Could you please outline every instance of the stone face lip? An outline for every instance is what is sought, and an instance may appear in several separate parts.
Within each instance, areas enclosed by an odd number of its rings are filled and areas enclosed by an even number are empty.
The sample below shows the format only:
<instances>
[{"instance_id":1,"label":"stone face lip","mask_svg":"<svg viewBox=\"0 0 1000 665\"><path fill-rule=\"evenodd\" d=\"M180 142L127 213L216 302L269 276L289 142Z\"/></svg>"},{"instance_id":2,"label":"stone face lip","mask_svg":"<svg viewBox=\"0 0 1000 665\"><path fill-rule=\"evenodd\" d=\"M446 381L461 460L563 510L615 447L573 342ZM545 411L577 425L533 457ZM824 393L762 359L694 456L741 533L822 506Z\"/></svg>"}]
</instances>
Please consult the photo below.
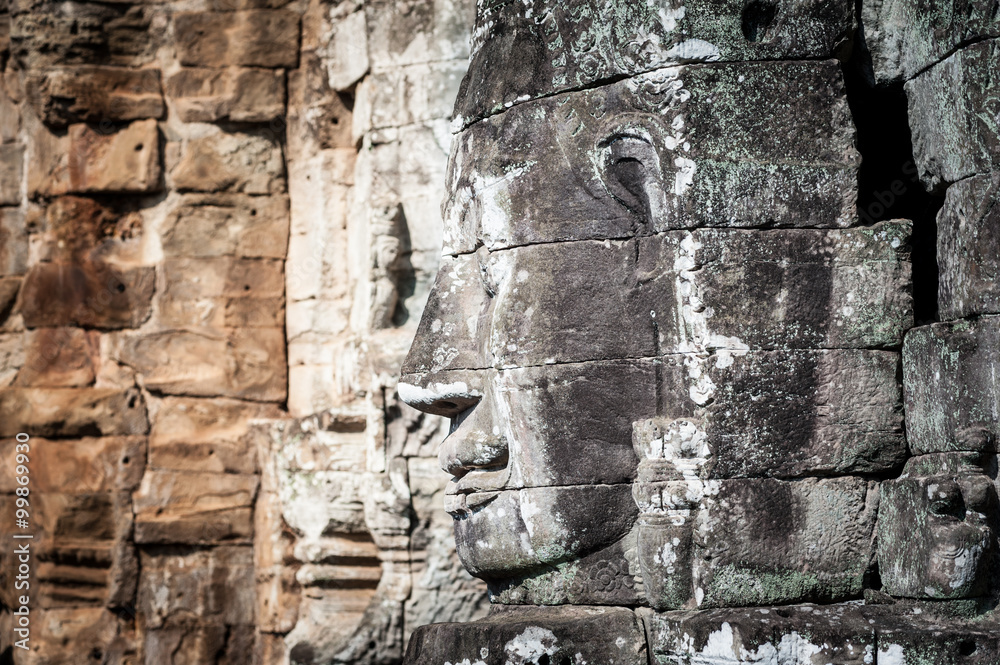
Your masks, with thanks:
<instances>
[{"instance_id":1,"label":"stone face lip","mask_svg":"<svg viewBox=\"0 0 1000 665\"><path fill-rule=\"evenodd\" d=\"M673 229L701 227L845 227L856 223L857 169L861 161L854 145L854 130L837 61L718 64L671 67L601 87L524 103L470 127L458 135L448 176L449 198L445 205L445 253L468 253L481 242L491 250L533 243L588 239L621 239ZM634 183L628 168L640 168ZM785 101L775 105L775 94Z\"/></svg>"},{"instance_id":2,"label":"stone face lip","mask_svg":"<svg viewBox=\"0 0 1000 665\"><path fill-rule=\"evenodd\" d=\"M957 451L996 452L999 434L996 416L998 387L997 378L1000 374L1000 316L983 316L977 320L918 327L908 332L903 349L903 370L907 433L910 449L915 454Z\"/></svg>"},{"instance_id":3,"label":"stone face lip","mask_svg":"<svg viewBox=\"0 0 1000 665\"><path fill-rule=\"evenodd\" d=\"M480 4L473 40L470 65L454 110L461 122L471 122L519 103L565 90L594 86L600 82L684 62L816 59L835 56L854 24L852 3L841 0L826 2L809 0L781 3L698 0L681 5L660 0L647 3L588 1L563 6L544 0L531 0L521 3Z\"/></svg>"},{"instance_id":4,"label":"stone face lip","mask_svg":"<svg viewBox=\"0 0 1000 665\"><path fill-rule=\"evenodd\" d=\"M862 20L865 42L871 54L876 79L881 84L910 79L947 56L960 46L987 37L1000 37L1000 16L995 10L995 4L989 0L946 1L929 3L912 0L873 0L862 3Z\"/></svg>"}]
</instances>

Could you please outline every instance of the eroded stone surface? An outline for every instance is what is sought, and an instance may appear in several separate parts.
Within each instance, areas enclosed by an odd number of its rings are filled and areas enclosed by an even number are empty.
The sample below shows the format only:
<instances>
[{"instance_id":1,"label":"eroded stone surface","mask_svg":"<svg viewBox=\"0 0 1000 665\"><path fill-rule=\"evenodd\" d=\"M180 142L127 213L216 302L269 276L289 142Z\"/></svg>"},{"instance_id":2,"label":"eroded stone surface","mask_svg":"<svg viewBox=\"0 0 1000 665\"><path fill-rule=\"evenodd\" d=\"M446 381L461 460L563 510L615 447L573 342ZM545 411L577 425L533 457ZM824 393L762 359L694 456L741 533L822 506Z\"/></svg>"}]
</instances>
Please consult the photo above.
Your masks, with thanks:
<instances>
[{"instance_id":1,"label":"eroded stone surface","mask_svg":"<svg viewBox=\"0 0 1000 665\"><path fill-rule=\"evenodd\" d=\"M816 59L834 56L854 24L850 3L789 2L780 8L764 3L746 5L734 2L689 2L682 4L659 2L643 4L586 2L563 8L541 0L517 4L480 5L472 45L470 67L456 106L456 116L468 123L522 101L564 90L587 87L624 75L630 75L682 62Z\"/></svg>"},{"instance_id":2,"label":"eroded stone surface","mask_svg":"<svg viewBox=\"0 0 1000 665\"><path fill-rule=\"evenodd\" d=\"M998 547L1000 503L993 480L989 475L991 465L996 462L978 453L938 453L914 457L909 460L900 478L883 484L879 521L878 551L880 571L885 590L894 596L944 599L988 596L992 568Z\"/></svg>"},{"instance_id":3,"label":"eroded stone surface","mask_svg":"<svg viewBox=\"0 0 1000 665\"><path fill-rule=\"evenodd\" d=\"M834 62L819 65L792 62L673 67L587 91L571 93L521 105L470 127L459 135L448 178L449 198L445 211L445 252L468 252L480 239L490 248L560 240L624 238L671 229L704 226L750 227L761 226L810 227L844 227L854 222L858 160L839 67ZM780 95L787 103L774 105L774 95Z\"/></svg>"},{"instance_id":4,"label":"eroded stone surface","mask_svg":"<svg viewBox=\"0 0 1000 665\"><path fill-rule=\"evenodd\" d=\"M405 660L416 665L429 665L458 657L458 662L482 663L489 665L538 663L541 659L554 663L573 662L611 662L626 665L639 665L646 662L646 645L641 624L633 612L624 608L583 607L565 608L510 608L495 606L488 617L469 624L437 624L419 628L410 643Z\"/></svg>"},{"instance_id":5,"label":"eroded stone surface","mask_svg":"<svg viewBox=\"0 0 1000 665\"><path fill-rule=\"evenodd\" d=\"M1000 20L989 1L970 0L922 3L911 0L873 0L862 4L862 19L865 42L871 54L876 77L883 83L909 79L948 56L963 45L982 38L1000 36Z\"/></svg>"},{"instance_id":6,"label":"eroded stone surface","mask_svg":"<svg viewBox=\"0 0 1000 665\"><path fill-rule=\"evenodd\" d=\"M998 402L996 377L998 338L1000 334L1000 317L984 316L978 320L926 326L913 329L907 335L903 350L903 361L907 430L910 449L917 454L952 451L995 451L998 434L995 414ZM960 391L953 386L962 386Z\"/></svg>"},{"instance_id":7,"label":"eroded stone surface","mask_svg":"<svg viewBox=\"0 0 1000 665\"><path fill-rule=\"evenodd\" d=\"M938 256L939 272L938 305L940 316L946 321L975 315L1000 313L999 268L996 249L1000 239L1000 174L974 176L956 183L948 189L944 206L938 217Z\"/></svg>"},{"instance_id":8,"label":"eroded stone surface","mask_svg":"<svg viewBox=\"0 0 1000 665\"><path fill-rule=\"evenodd\" d=\"M963 48L906 84L914 155L925 188L939 190L961 179L998 169L1000 164L1000 123L996 119L1000 101L1000 81L995 64L1000 55L1000 40L992 39Z\"/></svg>"}]
</instances>

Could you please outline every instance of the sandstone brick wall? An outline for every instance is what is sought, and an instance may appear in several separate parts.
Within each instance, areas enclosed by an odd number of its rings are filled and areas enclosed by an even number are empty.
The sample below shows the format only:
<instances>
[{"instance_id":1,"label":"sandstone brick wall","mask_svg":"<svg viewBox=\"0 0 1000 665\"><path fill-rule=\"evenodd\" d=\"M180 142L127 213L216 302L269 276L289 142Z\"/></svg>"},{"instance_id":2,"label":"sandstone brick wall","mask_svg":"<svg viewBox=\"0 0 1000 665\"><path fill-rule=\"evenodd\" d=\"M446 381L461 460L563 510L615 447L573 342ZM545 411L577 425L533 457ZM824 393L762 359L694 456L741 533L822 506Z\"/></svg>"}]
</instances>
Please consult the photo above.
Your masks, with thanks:
<instances>
[{"instance_id":1,"label":"sandstone brick wall","mask_svg":"<svg viewBox=\"0 0 1000 665\"><path fill-rule=\"evenodd\" d=\"M437 267L441 237L439 207L450 138L447 118L466 64L473 3L458 1L207 0L115 3L0 0L0 539L0 662L42 663L390 663L399 661L406 636L424 622L469 619L485 609L484 591L456 562L434 449L446 429L445 421L408 410L395 397L395 378ZM13 492L13 445L19 431L31 435L32 609L31 652L11 647Z\"/></svg>"}]
</instances>

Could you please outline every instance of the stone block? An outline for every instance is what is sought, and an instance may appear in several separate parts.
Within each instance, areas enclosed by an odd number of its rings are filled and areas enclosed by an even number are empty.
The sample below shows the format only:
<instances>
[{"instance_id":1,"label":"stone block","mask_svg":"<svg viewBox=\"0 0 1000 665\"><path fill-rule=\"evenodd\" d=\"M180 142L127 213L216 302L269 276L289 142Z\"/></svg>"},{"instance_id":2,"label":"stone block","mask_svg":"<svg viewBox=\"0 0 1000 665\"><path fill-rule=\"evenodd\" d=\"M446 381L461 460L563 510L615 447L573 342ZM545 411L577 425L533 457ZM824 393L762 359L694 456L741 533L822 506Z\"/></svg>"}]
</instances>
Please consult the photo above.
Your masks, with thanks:
<instances>
[{"instance_id":1,"label":"stone block","mask_svg":"<svg viewBox=\"0 0 1000 665\"><path fill-rule=\"evenodd\" d=\"M368 34L365 11L363 6L350 13L330 20L329 30L317 36L320 41L319 47L322 53L326 82L331 89L337 91L345 91L351 89L370 69Z\"/></svg>"},{"instance_id":2,"label":"stone block","mask_svg":"<svg viewBox=\"0 0 1000 665\"><path fill-rule=\"evenodd\" d=\"M232 12L196 12L176 14L173 19L178 57L182 65L216 67L229 65L277 68L293 68L297 66L299 45L299 16L296 12L278 9L249 9Z\"/></svg>"},{"instance_id":3,"label":"stone block","mask_svg":"<svg viewBox=\"0 0 1000 665\"><path fill-rule=\"evenodd\" d=\"M469 123L522 101L547 96L563 90L591 87L599 82L686 62L710 63L715 61L814 60L835 57L854 25L853 6L844 0L821 4L800 0L782 5L780 12L771 4L750 4L734 1L696 0L681 7L661 0L638 7L631 5L609 5L598 0L592 0L554 11L541 0L527 7L499 5L479 9L467 78L456 106L456 116ZM752 83L741 88L752 95Z\"/></svg>"},{"instance_id":4,"label":"stone block","mask_svg":"<svg viewBox=\"0 0 1000 665\"><path fill-rule=\"evenodd\" d=\"M149 464L151 468L201 472L251 474L257 472L257 452L248 438L249 422L257 419L276 419L282 417L282 411L275 405L240 401L220 398L204 399L177 397L165 397L154 404L156 416L152 424L149 442Z\"/></svg>"},{"instance_id":5,"label":"stone block","mask_svg":"<svg viewBox=\"0 0 1000 665\"><path fill-rule=\"evenodd\" d=\"M134 496L135 518L135 542L145 544L209 544L231 542L250 542L253 536L252 508L259 482L257 476L244 474L220 474L205 472L148 470Z\"/></svg>"},{"instance_id":6,"label":"stone block","mask_svg":"<svg viewBox=\"0 0 1000 665\"><path fill-rule=\"evenodd\" d=\"M256 616L258 629L264 632L283 633L290 632L295 626L298 616L298 607L301 600L302 591L295 578L294 568L283 566L277 566L270 569L256 568ZM357 582L352 579L348 584Z\"/></svg>"},{"instance_id":7,"label":"stone block","mask_svg":"<svg viewBox=\"0 0 1000 665\"><path fill-rule=\"evenodd\" d=\"M288 73L288 94L286 135L288 154L303 156L317 147L322 150L335 149L345 149L355 154L356 141L353 135L353 110L358 104L356 95L354 100L330 88L327 81L327 71L319 55L315 53L303 52L300 69ZM358 88L354 95L361 94Z\"/></svg>"},{"instance_id":8,"label":"stone block","mask_svg":"<svg viewBox=\"0 0 1000 665\"><path fill-rule=\"evenodd\" d=\"M225 191L252 194L279 194L285 191L284 166L280 144L272 132L229 132L216 131L183 141L180 151L180 159L169 171L169 181L178 191L215 192Z\"/></svg>"},{"instance_id":9,"label":"stone block","mask_svg":"<svg viewBox=\"0 0 1000 665\"><path fill-rule=\"evenodd\" d=\"M125 437L113 436L72 440L49 440L32 437L30 445L31 490L41 492L96 493L101 492L128 492L137 487L144 471L146 460L146 439L142 437ZM0 480L0 492L13 493L17 486L14 482L15 440L0 442L0 451L4 455L2 465L8 473Z\"/></svg>"},{"instance_id":10,"label":"stone block","mask_svg":"<svg viewBox=\"0 0 1000 665\"><path fill-rule=\"evenodd\" d=\"M884 591L896 597L944 599L985 597L990 592L1000 526L1000 502L988 469L988 461L979 453L944 453L911 457L899 479L883 481L878 523L878 563Z\"/></svg>"},{"instance_id":11,"label":"stone block","mask_svg":"<svg viewBox=\"0 0 1000 665\"><path fill-rule=\"evenodd\" d=\"M371 98L363 102L363 108L370 110L370 118L362 119L370 129L397 127L443 118L449 118L466 66L465 61L446 61L373 73L362 89Z\"/></svg>"},{"instance_id":12,"label":"stone block","mask_svg":"<svg viewBox=\"0 0 1000 665\"><path fill-rule=\"evenodd\" d=\"M29 100L39 117L51 127L64 127L73 123L92 122L106 127L112 123L150 118L157 119L163 115L164 107L160 84L160 71L156 69L139 69L90 65L74 67L61 67L46 70L42 73L28 76L27 87Z\"/></svg>"},{"instance_id":13,"label":"stone block","mask_svg":"<svg viewBox=\"0 0 1000 665\"><path fill-rule=\"evenodd\" d=\"M16 385L31 387L80 387L93 384L99 362L99 332L74 328L39 328L26 331L24 342L27 361L17 377Z\"/></svg>"},{"instance_id":14,"label":"stone block","mask_svg":"<svg viewBox=\"0 0 1000 665\"><path fill-rule=\"evenodd\" d=\"M905 665L922 662L940 665L989 665L1000 660L1000 641L994 628L949 624L945 622L923 622L907 625L907 622L898 621L886 626L878 626L877 663L901 663ZM933 635L933 639L928 639L928 635Z\"/></svg>"},{"instance_id":15,"label":"stone block","mask_svg":"<svg viewBox=\"0 0 1000 665\"><path fill-rule=\"evenodd\" d=\"M760 241L758 232L708 229L608 243L593 241L544 244L492 253L488 258L458 257L455 269L441 271L435 289L454 311L433 311L417 334L439 345L435 350L435 366L421 369L475 368L490 364L501 367L639 357L715 349L720 354L762 349L899 347L905 330L912 325L908 242L909 224L887 224L867 230L769 230L767 244ZM567 298L559 283L574 274L574 299ZM599 318L586 303L601 303ZM581 262L594 269L580 272ZM438 307L436 295L428 307ZM486 354L475 346L486 344ZM632 334L619 334L623 327Z\"/></svg>"},{"instance_id":16,"label":"stone block","mask_svg":"<svg viewBox=\"0 0 1000 665\"><path fill-rule=\"evenodd\" d=\"M287 196L258 197L235 194L185 194L173 205L161 230L161 241L164 252L168 257L203 257L230 256L284 259L287 251L289 227L289 202Z\"/></svg>"},{"instance_id":17,"label":"stone block","mask_svg":"<svg viewBox=\"0 0 1000 665\"><path fill-rule=\"evenodd\" d=\"M283 312L284 288L283 261L271 259L243 259L228 257L211 257L207 258L171 258L164 261L162 267L164 287L158 298L160 321L165 326L252 327L280 327L284 321L275 315ZM243 313L243 318L233 315Z\"/></svg>"},{"instance_id":18,"label":"stone block","mask_svg":"<svg viewBox=\"0 0 1000 665\"><path fill-rule=\"evenodd\" d=\"M17 141L21 126L21 113L18 104L11 97L4 88L3 77L0 75L0 142L5 143L11 143Z\"/></svg>"},{"instance_id":19,"label":"stone block","mask_svg":"<svg viewBox=\"0 0 1000 665\"><path fill-rule=\"evenodd\" d=\"M938 248L937 253L939 270L938 307L940 317L946 321L982 314L1000 314L1000 282L996 279L1000 271L1000 260L995 249L1000 243L1000 170L992 175L978 175L955 183L948 188L944 205L937 220Z\"/></svg>"},{"instance_id":20,"label":"stone block","mask_svg":"<svg viewBox=\"0 0 1000 665\"><path fill-rule=\"evenodd\" d=\"M0 387L7 387L12 385L18 373L25 362L25 350L21 333L0 335ZM0 310L2 310L2 302L0 302Z\"/></svg>"},{"instance_id":21,"label":"stone block","mask_svg":"<svg viewBox=\"0 0 1000 665\"><path fill-rule=\"evenodd\" d=\"M448 60L466 61L469 57L469 46L470 30L475 21L476 5L470 0L449 0L431 3L416 10L404 6L390 0L376 0L363 5L367 21L369 52L372 69L381 70L414 64Z\"/></svg>"},{"instance_id":22,"label":"stone block","mask_svg":"<svg viewBox=\"0 0 1000 665\"><path fill-rule=\"evenodd\" d=\"M172 101L182 122L214 122L222 120L237 122L266 122L283 115L285 110L285 73L281 70L242 68L222 69L198 68L182 68L166 80L166 94Z\"/></svg>"},{"instance_id":23,"label":"stone block","mask_svg":"<svg viewBox=\"0 0 1000 665\"><path fill-rule=\"evenodd\" d=\"M22 275L27 271L28 257L28 240L23 211L18 208L0 207L0 254L0 276ZM10 288L15 282L11 280L3 280L3 286L0 286L0 302L0 316L9 313L12 301L6 299L10 297Z\"/></svg>"},{"instance_id":24,"label":"stone block","mask_svg":"<svg viewBox=\"0 0 1000 665\"><path fill-rule=\"evenodd\" d=\"M805 479L794 482L775 480L723 480L709 490L694 520L693 575L694 601L700 607L724 607L778 604L808 601L834 602L861 596L863 579L873 553L873 538L878 502L877 484L860 478Z\"/></svg>"},{"instance_id":25,"label":"stone block","mask_svg":"<svg viewBox=\"0 0 1000 665\"><path fill-rule=\"evenodd\" d=\"M557 663L614 663L622 665L644 665L647 661L645 634L641 622L630 609L613 607L510 607L494 605L487 617L471 623L444 623L422 626L415 630L407 648L404 661L412 665L428 665L453 660L475 662L493 665L548 662Z\"/></svg>"},{"instance_id":26,"label":"stone block","mask_svg":"<svg viewBox=\"0 0 1000 665\"><path fill-rule=\"evenodd\" d=\"M977 320L918 327L908 332L903 346L903 374L907 437L912 454L956 451L995 451L1000 434L996 417L998 387L997 378L1000 361L1000 316L984 316Z\"/></svg>"},{"instance_id":27,"label":"stone block","mask_svg":"<svg viewBox=\"0 0 1000 665\"><path fill-rule=\"evenodd\" d=\"M114 358L143 374L146 387L169 395L216 396L278 402L285 398L287 373L283 330L274 328L253 328L220 331L200 330L171 330L118 338L112 351Z\"/></svg>"},{"instance_id":28,"label":"stone block","mask_svg":"<svg viewBox=\"0 0 1000 665\"><path fill-rule=\"evenodd\" d=\"M252 626L255 618L253 556L251 547L229 545L193 551L186 548L161 548L142 552L140 562L142 571L138 591L138 608L151 630L195 619L200 622L225 626Z\"/></svg>"},{"instance_id":29,"label":"stone block","mask_svg":"<svg viewBox=\"0 0 1000 665\"><path fill-rule=\"evenodd\" d=\"M447 181L450 198L444 206L446 250L467 253L480 239L491 249L545 242L586 239L620 239L674 229L700 227L844 227L856 223L857 171L860 162L839 65L831 63L799 62L735 63L707 67L677 66L600 87L521 104L474 125L457 136ZM787 102L774 104L776 94Z\"/></svg>"},{"instance_id":30,"label":"stone block","mask_svg":"<svg viewBox=\"0 0 1000 665\"><path fill-rule=\"evenodd\" d=\"M95 607L80 607L39 610L35 615L33 607L30 644L33 650L25 652L24 665L78 665L81 653L90 656L97 655L106 662L121 665L138 662L136 636L128 621L103 608Z\"/></svg>"},{"instance_id":31,"label":"stone block","mask_svg":"<svg viewBox=\"0 0 1000 665\"><path fill-rule=\"evenodd\" d=\"M85 259L81 261L59 261L38 263L29 270L22 285L20 311L27 327L83 326L104 329L137 328L150 316L152 298L155 287L154 269L150 267L118 267L100 260Z\"/></svg>"},{"instance_id":32,"label":"stone block","mask_svg":"<svg viewBox=\"0 0 1000 665\"><path fill-rule=\"evenodd\" d=\"M254 629L250 626L229 626L212 622L201 622L191 619L161 628L145 631L144 651L147 662L153 662L165 665L191 665L205 663L216 665L240 665L246 662L247 654L250 654L254 644Z\"/></svg>"},{"instance_id":33,"label":"stone block","mask_svg":"<svg viewBox=\"0 0 1000 665\"><path fill-rule=\"evenodd\" d=\"M42 531L35 540L37 560L37 595L40 607L113 606L116 600L131 602L134 596L136 567L134 548L128 540L131 536L133 524L130 492L104 492L80 494L68 494L56 491L37 494L33 504L32 518Z\"/></svg>"},{"instance_id":34,"label":"stone block","mask_svg":"<svg viewBox=\"0 0 1000 665\"><path fill-rule=\"evenodd\" d=\"M24 145L15 143L0 144L0 205L19 206L22 200L22 191L24 156Z\"/></svg>"},{"instance_id":35,"label":"stone block","mask_svg":"<svg viewBox=\"0 0 1000 665\"><path fill-rule=\"evenodd\" d=\"M864 3L861 16L864 27L864 38L871 55L875 75L880 84L908 80L952 53L962 45L990 36L1000 37L1000 19L988 0L958 1L954 0L932 3L922 3L915 0L876 0Z\"/></svg>"},{"instance_id":36,"label":"stone block","mask_svg":"<svg viewBox=\"0 0 1000 665\"><path fill-rule=\"evenodd\" d=\"M27 0L17 4L15 26L19 38L13 41L15 57L26 69L40 71L48 67L100 62L120 66L138 67L151 61L164 41L165 30L153 27L154 12L148 4L129 4L109 5L93 2L82 3L73 8L51 4L45 0Z\"/></svg>"},{"instance_id":37,"label":"stone block","mask_svg":"<svg viewBox=\"0 0 1000 665\"><path fill-rule=\"evenodd\" d=\"M1000 39L992 39L963 48L908 82L905 87L909 103L909 114L914 156L924 188L940 191L950 184L973 175L1000 170L1000 123L995 122L995 106L1000 90L1000 78L997 74L995 64L1000 57Z\"/></svg>"},{"instance_id":38,"label":"stone block","mask_svg":"<svg viewBox=\"0 0 1000 665\"><path fill-rule=\"evenodd\" d=\"M153 192L161 188L161 169L157 121L151 119L137 121L114 133L105 133L83 124L71 124L65 136L55 137L41 127L35 134L35 152L28 168L28 195L48 197L71 193Z\"/></svg>"},{"instance_id":39,"label":"stone block","mask_svg":"<svg viewBox=\"0 0 1000 665\"><path fill-rule=\"evenodd\" d=\"M358 533L367 530L363 502L365 495L365 475L356 472L308 470L298 472L280 469L280 481L278 490L282 507L282 517L289 526L296 531L304 542L314 542L331 533Z\"/></svg>"},{"instance_id":40,"label":"stone block","mask_svg":"<svg viewBox=\"0 0 1000 665\"><path fill-rule=\"evenodd\" d=\"M114 388L27 388L13 387L0 390L0 437L12 437L21 432L30 432L33 437L70 437L91 436L98 432L101 436L124 436L144 434L149 430L146 409L140 390L133 388L123 390Z\"/></svg>"},{"instance_id":41,"label":"stone block","mask_svg":"<svg viewBox=\"0 0 1000 665\"><path fill-rule=\"evenodd\" d=\"M643 614L649 637L650 660L655 665L673 665L677 663L711 663L715 665L741 665L747 663L767 662L782 665L813 662L834 665L861 665L874 662L876 630L858 608L848 605L820 606L814 604L762 609L729 609Z\"/></svg>"}]
</instances>

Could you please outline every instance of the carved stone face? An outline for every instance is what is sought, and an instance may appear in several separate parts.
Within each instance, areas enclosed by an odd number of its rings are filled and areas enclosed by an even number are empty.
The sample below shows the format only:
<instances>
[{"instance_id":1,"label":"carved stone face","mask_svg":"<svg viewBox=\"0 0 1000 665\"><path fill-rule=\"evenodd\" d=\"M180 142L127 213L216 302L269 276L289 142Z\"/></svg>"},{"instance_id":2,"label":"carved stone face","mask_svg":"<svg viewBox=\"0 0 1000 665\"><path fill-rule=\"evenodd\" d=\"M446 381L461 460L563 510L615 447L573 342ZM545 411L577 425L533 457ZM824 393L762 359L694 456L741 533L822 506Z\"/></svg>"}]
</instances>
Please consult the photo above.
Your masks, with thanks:
<instances>
[{"instance_id":1,"label":"carved stone face","mask_svg":"<svg viewBox=\"0 0 1000 665\"><path fill-rule=\"evenodd\" d=\"M879 517L879 564L885 589L894 596L942 599L968 598L987 595L989 588L992 558L996 555L998 502L994 483L982 466L983 455L978 453L936 453L910 459L900 479L885 482Z\"/></svg>"},{"instance_id":2,"label":"carved stone face","mask_svg":"<svg viewBox=\"0 0 1000 665\"><path fill-rule=\"evenodd\" d=\"M858 477L898 468L905 456L896 372L901 334L911 324L906 223L886 223L862 230L852 225L858 160L838 65L812 61L673 66L593 88L516 103L491 117L468 118L453 144L445 209L445 256L398 386L401 398L416 408L453 418L453 431L441 448L441 465L452 477L447 508L455 518L458 554L470 572L491 582L500 602L636 604L645 600L657 608L845 599L859 594L874 526L875 484ZM685 440L666 447L648 432L682 432ZM836 548L813 546L836 533ZM830 505L848 517L830 518Z\"/></svg>"},{"instance_id":3,"label":"carved stone face","mask_svg":"<svg viewBox=\"0 0 1000 665\"><path fill-rule=\"evenodd\" d=\"M895 353L872 350L897 345L910 321L905 224L889 223L870 229L846 229L856 161L836 65L782 64L671 68L586 91L523 103L467 127L455 139L448 181L445 256L398 386L401 398L416 408L455 419L439 456L452 478L447 508L455 518L458 554L469 571L509 591L515 602L636 602L632 577L676 576L687 585L674 604L784 602L785 596L725 596L758 586L756 569L823 571L817 582L794 581L801 597L837 599L859 590L874 516L868 482L849 478L816 484L785 482L793 477L879 473L899 464L905 451L900 425ZM639 460L632 445L633 426L683 418L706 451L687 510L740 514L746 519L703 524L709 537L691 539L697 520L683 517L688 552L642 551L636 526L638 514L680 520L662 482L687 478L675 460L649 462L666 470L632 496ZM829 531L821 508L835 504L853 515L840 556L820 560L806 538ZM740 524L766 524L769 514L785 515L784 534L803 547L772 551ZM759 89L779 84L794 102L778 107ZM749 228L764 219L788 228L769 232L766 244ZM527 591L525 578L550 576ZM716 107L738 91L739 102ZM770 477L769 486L743 480Z\"/></svg>"}]
</instances>

